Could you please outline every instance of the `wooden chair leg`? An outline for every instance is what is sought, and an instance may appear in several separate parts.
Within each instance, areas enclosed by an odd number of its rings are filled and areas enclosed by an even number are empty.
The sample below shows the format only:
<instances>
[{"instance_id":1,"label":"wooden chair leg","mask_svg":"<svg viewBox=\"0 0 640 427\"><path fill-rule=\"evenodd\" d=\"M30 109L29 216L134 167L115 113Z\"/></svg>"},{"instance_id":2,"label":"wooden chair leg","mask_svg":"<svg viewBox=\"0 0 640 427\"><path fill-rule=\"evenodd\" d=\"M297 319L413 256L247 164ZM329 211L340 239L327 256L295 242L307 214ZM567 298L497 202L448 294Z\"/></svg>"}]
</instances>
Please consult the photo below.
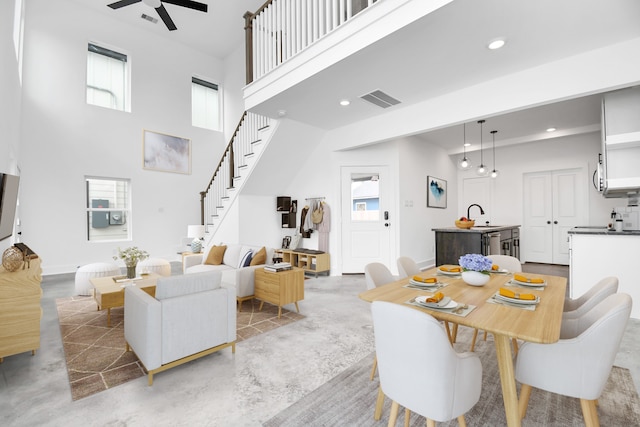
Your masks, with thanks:
<instances>
[{"instance_id":1,"label":"wooden chair leg","mask_svg":"<svg viewBox=\"0 0 640 427\"><path fill-rule=\"evenodd\" d=\"M453 345L454 342L453 339L449 325L449 324L446 320L444 323L447 335L451 344Z\"/></svg>"},{"instance_id":2,"label":"wooden chair leg","mask_svg":"<svg viewBox=\"0 0 640 427\"><path fill-rule=\"evenodd\" d=\"M426 426L429 427L436 427L436 422L433 420L427 418L426 422Z\"/></svg>"},{"instance_id":3,"label":"wooden chair leg","mask_svg":"<svg viewBox=\"0 0 640 427\"><path fill-rule=\"evenodd\" d=\"M466 427L466 421L464 417L464 415L461 415L457 418L459 427Z\"/></svg>"},{"instance_id":4,"label":"wooden chair leg","mask_svg":"<svg viewBox=\"0 0 640 427\"><path fill-rule=\"evenodd\" d=\"M521 384L520 395L518 403L518 408L521 419L525 418L532 387L526 384Z\"/></svg>"},{"instance_id":5,"label":"wooden chair leg","mask_svg":"<svg viewBox=\"0 0 640 427\"><path fill-rule=\"evenodd\" d=\"M375 356L372 368L370 375L370 380L372 381L374 377L377 367L377 356Z\"/></svg>"},{"instance_id":6,"label":"wooden chair leg","mask_svg":"<svg viewBox=\"0 0 640 427\"><path fill-rule=\"evenodd\" d=\"M459 325L456 323L453 324L452 333L452 340L454 344L457 340L457 336L458 328Z\"/></svg>"},{"instance_id":7,"label":"wooden chair leg","mask_svg":"<svg viewBox=\"0 0 640 427\"><path fill-rule=\"evenodd\" d=\"M487 339L487 331L484 331L484 341L488 340Z\"/></svg>"},{"instance_id":8,"label":"wooden chair leg","mask_svg":"<svg viewBox=\"0 0 640 427\"><path fill-rule=\"evenodd\" d=\"M478 333L478 329L475 329L474 332L472 339L470 350L472 352L474 352L475 345Z\"/></svg>"},{"instance_id":9,"label":"wooden chair leg","mask_svg":"<svg viewBox=\"0 0 640 427\"><path fill-rule=\"evenodd\" d=\"M388 424L388 427L394 427L396 423L399 410L399 405L396 401L392 401L390 416Z\"/></svg>"},{"instance_id":10,"label":"wooden chair leg","mask_svg":"<svg viewBox=\"0 0 640 427\"><path fill-rule=\"evenodd\" d=\"M378 390L378 394L374 413L374 420L378 422L381 418L383 407L385 395L384 394L381 387L379 386Z\"/></svg>"},{"instance_id":11,"label":"wooden chair leg","mask_svg":"<svg viewBox=\"0 0 640 427\"><path fill-rule=\"evenodd\" d=\"M585 427L600 427L595 400L580 399L581 406L585 423Z\"/></svg>"},{"instance_id":12,"label":"wooden chair leg","mask_svg":"<svg viewBox=\"0 0 640 427\"><path fill-rule=\"evenodd\" d=\"M406 427L410 427L410 410L405 408L405 419L404 426Z\"/></svg>"}]
</instances>

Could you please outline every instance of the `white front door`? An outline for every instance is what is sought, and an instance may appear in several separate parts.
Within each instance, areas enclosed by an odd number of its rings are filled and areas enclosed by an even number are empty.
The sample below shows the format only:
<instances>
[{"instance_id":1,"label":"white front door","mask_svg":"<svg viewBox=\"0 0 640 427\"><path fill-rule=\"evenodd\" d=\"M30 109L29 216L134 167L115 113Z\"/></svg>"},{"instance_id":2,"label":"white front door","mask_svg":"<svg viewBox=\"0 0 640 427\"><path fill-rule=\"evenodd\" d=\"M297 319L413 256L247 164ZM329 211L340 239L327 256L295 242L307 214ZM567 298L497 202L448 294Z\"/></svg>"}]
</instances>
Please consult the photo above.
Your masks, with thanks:
<instances>
[{"instance_id":1,"label":"white front door","mask_svg":"<svg viewBox=\"0 0 640 427\"><path fill-rule=\"evenodd\" d=\"M569 265L569 251L568 230L573 227L586 224L588 207L586 193L587 180L583 169L571 169L555 171L525 174L524 179L523 199L524 203L524 221L521 242L522 257L523 261Z\"/></svg>"},{"instance_id":2,"label":"white front door","mask_svg":"<svg viewBox=\"0 0 640 427\"><path fill-rule=\"evenodd\" d=\"M341 173L341 184L342 252L342 274L363 273L365 265L372 262L381 262L393 271L396 267L391 262L392 249L390 245L391 240L390 236L393 223L393 216L390 211L388 166L364 166L362 167L343 167Z\"/></svg>"}]
</instances>

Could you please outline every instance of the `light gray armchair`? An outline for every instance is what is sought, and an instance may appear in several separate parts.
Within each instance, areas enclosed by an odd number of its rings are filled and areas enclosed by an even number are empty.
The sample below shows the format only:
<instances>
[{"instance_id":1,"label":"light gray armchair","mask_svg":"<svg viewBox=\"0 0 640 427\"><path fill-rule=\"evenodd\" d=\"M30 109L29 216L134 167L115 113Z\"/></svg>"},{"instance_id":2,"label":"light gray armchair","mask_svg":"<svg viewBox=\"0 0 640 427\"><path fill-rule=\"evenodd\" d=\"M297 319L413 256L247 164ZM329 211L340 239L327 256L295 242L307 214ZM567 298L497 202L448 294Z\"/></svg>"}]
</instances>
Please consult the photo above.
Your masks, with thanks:
<instances>
[{"instance_id":1,"label":"light gray armchair","mask_svg":"<svg viewBox=\"0 0 640 427\"><path fill-rule=\"evenodd\" d=\"M214 271L186 275L166 277L158 279L154 298L135 286L125 288L125 339L128 347L134 351L148 372L148 381L151 386L155 374L230 346L235 354L236 332L236 294L234 285L221 284L221 272Z\"/></svg>"}]
</instances>

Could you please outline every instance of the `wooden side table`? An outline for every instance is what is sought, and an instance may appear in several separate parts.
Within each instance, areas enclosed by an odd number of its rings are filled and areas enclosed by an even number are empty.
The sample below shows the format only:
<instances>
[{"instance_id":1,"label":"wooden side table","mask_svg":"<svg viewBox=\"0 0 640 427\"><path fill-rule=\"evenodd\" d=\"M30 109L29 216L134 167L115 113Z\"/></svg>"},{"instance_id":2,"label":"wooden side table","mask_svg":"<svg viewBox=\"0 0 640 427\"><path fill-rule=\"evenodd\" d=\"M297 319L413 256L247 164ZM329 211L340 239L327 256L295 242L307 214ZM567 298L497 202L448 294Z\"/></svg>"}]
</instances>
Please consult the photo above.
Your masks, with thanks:
<instances>
[{"instance_id":1,"label":"wooden side table","mask_svg":"<svg viewBox=\"0 0 640 427\"><path fill-rule=\"evenodd\" d=\"M278 272L268 272L260 268L255 270L254 291L254 297L261 300L259 310L261 310L265 301L278 306L278 318L281 317L282 306L287 304L294 303L297 311L299 313L298 301L304 300L304 271L300 268Z\"/></svg>"}]
</instances>

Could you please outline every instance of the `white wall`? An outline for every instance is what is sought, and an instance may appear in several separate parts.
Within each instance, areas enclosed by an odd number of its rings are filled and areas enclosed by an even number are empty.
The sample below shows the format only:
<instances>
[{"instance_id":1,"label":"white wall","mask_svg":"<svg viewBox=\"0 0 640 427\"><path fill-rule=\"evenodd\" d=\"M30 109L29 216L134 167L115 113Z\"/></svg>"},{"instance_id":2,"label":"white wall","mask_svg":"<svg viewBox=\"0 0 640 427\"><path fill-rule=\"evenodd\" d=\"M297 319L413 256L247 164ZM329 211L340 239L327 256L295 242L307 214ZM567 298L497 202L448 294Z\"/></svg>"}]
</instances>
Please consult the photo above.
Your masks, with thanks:
<instances>
[{"instance_id":1,"label":"white wall","mask_svg":"<svg viewBox=\"0 0 640 427\"><path fill-rule=\"evenodd\" d=\"M17 174L19 165L19 151L21 112L21 88L19 74L18 60L14 46L14 0L0 2L0 55L3 59L0 68L0 93L2 93L2 102L0 102L0 148L0 173ZM15 240L15 235L0 242L0 253L13 244ZM20 216L18 211L16 217Z\"/></svg>"},{"instance_id":2,"label":"white wall","mask_svg":"<svg viewBox=\"0 0 640 427\"><path fill-rule=\"evenodd\" d=\"M224 70L221 61L123 23L107 15L84 9L80 20L76 3L68 1L30 0L27 4L25 43L22 137L22 193L21 216L24 242L41 255L45 274L73 271L77 266L91 262L109 261L117 247L136 245L148 251L153 256L177 259L176 249L189 224L199 223L199 191L203 190L225 145L222 133L191 127L191 75L196 74L223 84ZM133 229L133 242L91 243L86 242L86 225L84 175L132 179L133 215L130 225ZM132 69L132 112L127 113L86 105L85 97L86 50L88 41L103 43L124 50L129 56ZM192 171L191 175L142 170L142 129L190 138L192 145Z\"/></svg>"}]
</instances>

